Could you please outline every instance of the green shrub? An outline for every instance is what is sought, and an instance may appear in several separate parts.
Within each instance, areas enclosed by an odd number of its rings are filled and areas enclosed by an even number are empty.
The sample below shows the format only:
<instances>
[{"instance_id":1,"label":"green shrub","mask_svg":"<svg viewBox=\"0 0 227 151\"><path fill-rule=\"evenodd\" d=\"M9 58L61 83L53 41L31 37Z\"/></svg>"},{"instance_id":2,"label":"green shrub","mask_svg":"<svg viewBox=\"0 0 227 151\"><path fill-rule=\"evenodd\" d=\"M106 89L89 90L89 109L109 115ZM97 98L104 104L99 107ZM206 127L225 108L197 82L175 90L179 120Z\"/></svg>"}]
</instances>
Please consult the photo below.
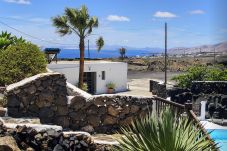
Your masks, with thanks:
<instances>
[{"instance_id":1,"label":"green shrub","mask_svg":"<svg viewBox=\"0 0 227 151\"><path fill-rule=\"evenodd\" d=\"M196 66L190 67L187 71L187 73L173 77L173 78L171 79L176 81L178 86L184 88L190 88L192 83L192 81L226 81L227 79L227 69L226 69L222 66L206 66L198 65Z\"/></svg>"},{"instance_id":2,"label":"green shrub","mask_svg":"<svg viewBox=\"0 0 227 151\"><path fill-rule=\"evenodd\" d=\"M109 83L105 86L109 89L115 89L116 85L112 82Z\"/></svg>"},{"instance_id":3,"label":"green shrub","mask_svg":"<svg viewBox=\"0 0 227 151\"><path fill-rule=\"evenodd\" d=\"M45 56L36 45L29 43L19 43L16 45L12 45L0 53L0 85L7 85L12 83L17 82L27 77L29 77L45 71L46 69L46 61Z\"/></svg>"}]
</instances>

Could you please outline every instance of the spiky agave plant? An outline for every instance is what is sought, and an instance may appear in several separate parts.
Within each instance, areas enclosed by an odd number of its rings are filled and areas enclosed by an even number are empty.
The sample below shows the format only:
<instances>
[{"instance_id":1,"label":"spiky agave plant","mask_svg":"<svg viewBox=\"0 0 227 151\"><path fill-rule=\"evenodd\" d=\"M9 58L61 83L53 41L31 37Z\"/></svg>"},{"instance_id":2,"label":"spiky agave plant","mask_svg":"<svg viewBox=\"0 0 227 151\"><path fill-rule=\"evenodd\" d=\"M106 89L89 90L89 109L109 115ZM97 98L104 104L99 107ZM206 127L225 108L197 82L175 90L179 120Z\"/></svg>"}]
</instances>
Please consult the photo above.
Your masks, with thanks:
<instances>
[{"instance_id":1,"label":"spiky agave plant","mask_svg":"<svg viewBox=\"0 0 227 151\"><path fill-rule=\"evenodd\" d=\"M168 109L163 112L159 118L155 115L147 115L145 118L134 121L131 126L125 127L121 129L122 133L123 133L122 137L116 139L120 145L113 150L126 151L200 151L211 150L212 144L210 141L205 139L206 136L200 134L202 133L200 129L195 128L195 125L187 119L182 117L183 118L176 118L175 114Z\"/></svg>"}]
</instances>

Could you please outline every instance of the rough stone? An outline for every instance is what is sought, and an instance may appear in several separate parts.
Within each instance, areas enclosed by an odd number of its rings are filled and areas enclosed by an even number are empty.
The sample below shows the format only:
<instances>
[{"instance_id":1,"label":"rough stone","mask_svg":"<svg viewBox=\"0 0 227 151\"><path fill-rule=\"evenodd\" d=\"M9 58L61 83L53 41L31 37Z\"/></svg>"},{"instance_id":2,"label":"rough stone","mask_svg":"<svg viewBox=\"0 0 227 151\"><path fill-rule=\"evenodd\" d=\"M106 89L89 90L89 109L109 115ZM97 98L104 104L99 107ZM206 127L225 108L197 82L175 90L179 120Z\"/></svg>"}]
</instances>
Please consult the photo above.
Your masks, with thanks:
<instances>
[{"instance_id":1,"label":"rough stone","mask_svg":"<svg viewBox=\"0 0 227 151\"><path fill-rule=\"evenodd\" d=\"M39 100L42 101L47 100L45 101L52 102L53 100L53 95L52 94L47 92L44 92L39 95Z\"/></svg>"},{"instance_id":2,"label":"rough stone","mask_svg":"<svg viewBox=\"0 0 227 151\"><path fill-rule=\"evenodd\" d=\"M99 107L93 104L94 105L90 105L87 110L87 114L91 114L91 115L99 113L98 112Z\"/></svg>"},{"instance_id":3,"label":"rough stone","mask_svg":"<svg viewBox=\"0 0 227 151\"><path fill-rule=\"evenodd\" d=\"M10 107L19 107L20 105L20 101L15 97L17 96L12 95L14 96L7 97L7 106Z\"/></svg>"},{"instance_id":4,"label":"rough stone","mask_svg":"<svg viewBox=\"0 0 227 151\"><path fill-rule=\"evenodd\" d=\"M86 114L84 112L80 111L78 112L73 112L69 113L69 117L75 120L77 120L80 121L78 120L84 121L86 117Z\"/></svg>"},{"instance_id":5,"label":"rough stone","mask_svg":"<svg viewBox=\"0 0 227 151\"><path fill-rule=\"evenodd\" d=\"M98 114L102 115L107 114L107 110L105 106L102 106L98 108Z\"/></svg>"},{"instance_id":6,"label":"rough stone","mask_svg":"<svg viewBox=\"0 0 227 151\"><path fill-rule=\"evenodd\" d=\"M136 105L132 105L130 108L130 112L133 113L135 113L139 111L140 107Z\"/></svg>"},{"instance_id":7,"label":"rough stone","mask_svg":"<svg viewBox=\"0 0 227 151\"><path fill-rule=\"evenodd\" d=\"M56 123L54 124L60 125L64 128L68 128L69 126L69 117L65 116L59 116L57 117L56 117L54 121Z\"/></svg>"},{"instance_id":8,"label":"rough stone","mask_svg":"<svg viewBox=\"0 0 227 151\"><path fill-rule=\"evenodd\" d=\"M133 117L131 116L129 117L126 118L126 119L119 121L120 125L127 126L125 125L130 125L132 123L133 119Z\"/></svg>"},{"instance_id":9,"label":"rough stone","mask_svg":"<svg viewBox=\"0 0 227 151\"><path fill-rule=\"evenodd\" d=\"M18 108L14 108L8 107L8 115L14 117L20 117L21 115L21 113L19 113L19 109Z\"/></svg>"},{"instance_id":10,"label":"rough stone","mask_svg":"<svg viewBox=\"0 0 227 151\"><path fill-rule=\"evenodd\" d=\"M57 115L68 115L68 107L66 106L57 106Z\"/></svg>"},{"instance_id":11,"label":"rough stone","mask_svg":"<svg viewBox=\"0 0 227 151\"><path fill-rule=\"evenodd\" d=\"M112 116L106 115L104 119L104 120L103 124L110 125L117 124L118 120L117 122L117 118Z\"/></svg>"},{"instance_id":12,"label":"rough stone","mask_svg":"<svg viewBox=\"0 0 227 151\"><path fill-rule=\"evenodd\" d=\"M45 108L41 108L39 114L39 118L40 116L41 123L52 123L53 117L54 117L54 113L50 108L44 107Z\"/></svg>"},{"instance_id":13,"label":"rough stone","mask_svg":"<svg viewBox=\"0 0 227 151\"><path fill-rule=\"evenodd\" d=\"M102 98L96 97L98 98L94 99L94 104L98 106L104 106L105 104L104 100Z\"/></svg>"},{"instance_id":14,"label":"rough stone","mask_svg":"<svg viewBox=\"0 0 227 151\"><path fill-rule=\"evenodd\" d=\"M94 133L94 127L92 125L88 125L83 127L82 126L81 130L89 133Z\"/></svg>"},{"instance_id":15,"label":"rough stone","mask_svg":"<svg viewBox=\"0 0 227 151\"><path fill-rule=\"evenodd\" d=\"M99 126L100 122L100 120L99 116L95 115L89 115L87 118L88 124L89 122L92 126L96 127Z\"/></svg>"},{"instance_id":16,"label":"rough stone","mask_svg":"<svg viewBox=\"0 0 227 151\"><path fill-rule=\"evenodd\" d=\"M129 114L130 112L130 108L128 104L126 105L124 105L122 110L120 114L122 116L126 115L124 114Z\"/></svg>"},{"instance_id":17,"label":"rough stone","mask_svg":"<svg viewBox=\"0 0 227 151\"><path fill-rule=\"evenodd\" d=\"M2 107L0 107L0 117L4 117L6 113L6 109Z\"/></svg>"},{"instance_id":18,"label":"rough stone","mask_svg":"<svg viewBox=\"0 0 227 151\"><path fill-rule=\"evenodd\" d=\"M80 96L75 96L75 97L71 99L71 107L72 107L76 110L78 110L83 107L86 103L86 99L84 97Z\"/></svg>"},{"instance_id":19,"label":"rough stone","mask_svg":"<svg viewBox=\"0 0 227 151\"><path fill-rule=\"evenodd\" d=\"M54 99L54 103L57 105L67 105L67 97L65 96L59 95L58 98L56 98Z\"/></svg>"},{"instance_id":20,"label":"rough stone","mask_svg":"<svg viewBox=\"0 0 227 151\"><path fill-rule=\"evenodd\" d=\"M36 91L37 90L35 86L33 85L32 85L25 89L26 92L30 94L34 94Z\"/></svg>"},{"instance_id":21,"label":"rough stone","mask_svg":"<svg viewBox=\"0 0 227 151\"><path fill-rule=\"evenodd\" d=\"M17 146L16 142L12 136L6 136L4 137L0 137L0 150L3 151L20 151L19 147Z\"/></svg>"},{"instance_id":22,"label":"rough stone","mask_svg":"<svg viewBox=\"0 0 227 151\"><path fill-rule=\"evenodd\" d=\"M119 114L119 110L116 108L112 106L109 106L108 109L108 114L112 115L113 116L117 116Z\"/></svg>"}]
</instances>

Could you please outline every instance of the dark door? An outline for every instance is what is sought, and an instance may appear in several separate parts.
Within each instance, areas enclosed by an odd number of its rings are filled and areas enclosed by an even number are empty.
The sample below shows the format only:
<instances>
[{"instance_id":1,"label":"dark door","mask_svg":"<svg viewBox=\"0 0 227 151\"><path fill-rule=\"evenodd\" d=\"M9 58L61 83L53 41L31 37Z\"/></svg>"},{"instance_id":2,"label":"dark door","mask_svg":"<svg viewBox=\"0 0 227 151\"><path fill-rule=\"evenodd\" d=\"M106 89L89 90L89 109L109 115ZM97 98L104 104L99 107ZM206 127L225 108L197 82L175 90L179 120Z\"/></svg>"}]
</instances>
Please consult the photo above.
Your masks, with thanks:
<instances>
[{"instance_id":1,"label":"dark door","mask_svg":"<svg viewBox=\"0 0 227 151\"><path fill-rule=\"evenodd\" d=\"M88 91L87 92L91 94L95 94L96 90L96 72L85 72L84 75L84 83L88 84L87 85Z\"/></svg>"}]
</instances>

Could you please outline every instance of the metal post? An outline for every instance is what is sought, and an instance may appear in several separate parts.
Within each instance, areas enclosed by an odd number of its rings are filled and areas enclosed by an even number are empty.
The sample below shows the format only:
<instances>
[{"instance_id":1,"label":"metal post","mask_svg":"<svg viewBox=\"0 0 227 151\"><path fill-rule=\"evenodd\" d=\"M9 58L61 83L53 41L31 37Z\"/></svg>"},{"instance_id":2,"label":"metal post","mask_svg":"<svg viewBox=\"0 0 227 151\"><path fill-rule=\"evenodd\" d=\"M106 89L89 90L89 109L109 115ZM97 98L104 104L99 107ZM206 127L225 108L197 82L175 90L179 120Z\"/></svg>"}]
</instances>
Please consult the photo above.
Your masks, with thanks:
<instances>
[{"instance_id":1,"label":"metal post","mask_svg":"<svg viewBox=\"0 0 227 151\"><path fill-rule=\"evenodd\" d=\"M214 47L214 65L216 61L216 52Z\"/></svg>"},{"instance_id":2,"label":"metal post","mask_svg":"<svg viewBox=\"0 0 227 151\"><path fill-rule=\"evenodd\" d=\"M167 82L167 23L165 23L165 83L164 83L166 86Z\"/></svg>"},{"instance_id":3,"label":"metal post","mask_svg":"<svg viewBox=\"0 0 227 151\"><path fill-rule=\"evenodd\" d=\"M88 59L90 59L90 55L89 44L89 39L88 41Z\"/></svg>"}]
</instances>

